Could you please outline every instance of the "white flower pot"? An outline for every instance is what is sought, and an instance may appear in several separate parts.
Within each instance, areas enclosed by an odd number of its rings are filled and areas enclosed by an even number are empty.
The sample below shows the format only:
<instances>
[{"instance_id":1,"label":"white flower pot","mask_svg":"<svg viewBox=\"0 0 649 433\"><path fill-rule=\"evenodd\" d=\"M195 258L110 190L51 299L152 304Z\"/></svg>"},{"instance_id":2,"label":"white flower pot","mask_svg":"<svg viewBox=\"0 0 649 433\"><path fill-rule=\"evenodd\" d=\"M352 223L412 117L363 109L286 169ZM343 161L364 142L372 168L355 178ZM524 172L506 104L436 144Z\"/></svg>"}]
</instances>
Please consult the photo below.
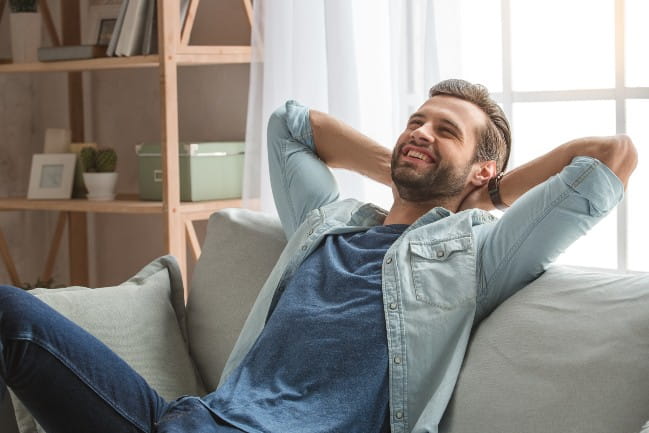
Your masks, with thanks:
<instances>
[{"instance_id":1,"label":"white flower pot","mask_svg":"<svg viewBox=\"0 0 649 433\"><path fill-rule=\"evenodd\" d=\"M22 12L18 13L10 13L11 46L13 63L21 63L34 62L38 61L38 49L41 45L41 15L37 12Z\"/></svg>"},{"instance_id":2,"label":"white flower pot","mask_svg":"<svg viewBox=\"0 0 649 433\"><path fill-rule=\"evenodd\" d=\"M83 173L84 182L88 192L87 196L88 200L112 200L115 196L115 189L118 173L114 172L109 172L107 173Z\"/></svg>"}]
</instances>

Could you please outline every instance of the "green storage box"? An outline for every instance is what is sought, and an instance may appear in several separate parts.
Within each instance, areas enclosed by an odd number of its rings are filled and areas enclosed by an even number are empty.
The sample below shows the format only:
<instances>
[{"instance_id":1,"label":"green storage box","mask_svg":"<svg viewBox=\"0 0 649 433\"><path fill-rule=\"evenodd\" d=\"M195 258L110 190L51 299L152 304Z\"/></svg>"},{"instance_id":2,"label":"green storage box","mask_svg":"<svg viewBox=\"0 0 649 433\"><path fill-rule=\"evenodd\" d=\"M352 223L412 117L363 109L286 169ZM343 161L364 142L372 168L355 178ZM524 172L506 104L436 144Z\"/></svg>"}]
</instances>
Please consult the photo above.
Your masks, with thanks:
<instances>
[{"instance_id":1,"label":"green storage box","mask_svg":"<svg viewBox=\"0 0 649 433\"><path fill-rule=\"evenodd\" d=\"M198 201L237 198L241 197L244 150L245 144L241 142L205 142L201 143L181 143L179 151L180 165L180 191L181 201ZM162 200L162 177L160 147L160 143L144 143L136 145L138 160L139 192L141 200Z\"/></svg>"}]
</instances>

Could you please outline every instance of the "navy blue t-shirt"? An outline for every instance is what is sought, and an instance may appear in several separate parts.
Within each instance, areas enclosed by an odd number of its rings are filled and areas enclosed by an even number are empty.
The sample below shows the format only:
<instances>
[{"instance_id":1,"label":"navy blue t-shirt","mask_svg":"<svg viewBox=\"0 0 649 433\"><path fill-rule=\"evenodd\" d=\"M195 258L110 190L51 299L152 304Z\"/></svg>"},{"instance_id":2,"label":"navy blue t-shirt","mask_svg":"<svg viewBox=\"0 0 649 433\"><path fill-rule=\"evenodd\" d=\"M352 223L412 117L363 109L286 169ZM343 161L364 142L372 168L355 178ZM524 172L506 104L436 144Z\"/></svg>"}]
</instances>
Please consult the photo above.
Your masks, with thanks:
<instances>
[{"instance_id":1,"label":"navy blue t-shirt","mask_svg":"<svg viewBox=\"0 0 649 433\"><path fill-rule=\"evenodd\" d=\"M303 263L285 289L261 334L238 368L233 371L222 386L204 399L225 421L247 432L374 433L389 432L388 411L388 353L381 285L382 261L387 250L405 229L406 225L375 226L365 232L326 236L322 243Z\"/></svg>"}]
</instances>

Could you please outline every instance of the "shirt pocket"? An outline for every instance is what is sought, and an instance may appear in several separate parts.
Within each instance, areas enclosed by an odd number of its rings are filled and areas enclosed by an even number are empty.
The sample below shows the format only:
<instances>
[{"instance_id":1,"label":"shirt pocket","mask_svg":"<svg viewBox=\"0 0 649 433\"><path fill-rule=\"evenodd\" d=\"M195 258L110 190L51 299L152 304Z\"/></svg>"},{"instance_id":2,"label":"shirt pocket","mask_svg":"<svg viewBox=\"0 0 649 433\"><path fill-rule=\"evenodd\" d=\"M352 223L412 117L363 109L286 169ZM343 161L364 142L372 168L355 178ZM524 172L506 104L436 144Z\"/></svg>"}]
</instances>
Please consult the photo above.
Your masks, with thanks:
<instances>
[{"instance_id":1,"label":"shirt pocket","mask_svg":"<svg viewBox=\"0 0 649 433\"><path fill-rule=\"evenodd\" d=\"M468 235L452 239L435 242L413 242L409 243L410 255L410 262L414 294L418 301L443 309L452 309L470 300L475 299L475 264L472 237Z\"/></svg>"}]
</instances>

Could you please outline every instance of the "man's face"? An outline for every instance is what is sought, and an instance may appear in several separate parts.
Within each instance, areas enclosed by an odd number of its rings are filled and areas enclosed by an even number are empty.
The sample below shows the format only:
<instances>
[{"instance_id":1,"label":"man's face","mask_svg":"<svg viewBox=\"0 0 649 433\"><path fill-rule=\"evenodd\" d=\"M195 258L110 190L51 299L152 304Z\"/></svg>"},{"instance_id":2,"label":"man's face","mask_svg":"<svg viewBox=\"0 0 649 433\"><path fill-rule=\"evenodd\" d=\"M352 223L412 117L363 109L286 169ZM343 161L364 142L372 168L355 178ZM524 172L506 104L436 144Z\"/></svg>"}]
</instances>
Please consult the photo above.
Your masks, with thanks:
<instances>
[{"instance_id":1,"label":"man's face","mask_svg":"<svg viewBox=\"0 0 649 433\"><path fill-rule=\"evenodd\" d=\"M401 198L414 202L431 201L452 197L462 192L468 182L468 177L472 169L479 131L483 128L487 121L486 114L472 103L453 97L440 95L428 99L409 119L405 129L398 138L392 156L391 169L392 179Z\"/></svg>"}]
</instances>

